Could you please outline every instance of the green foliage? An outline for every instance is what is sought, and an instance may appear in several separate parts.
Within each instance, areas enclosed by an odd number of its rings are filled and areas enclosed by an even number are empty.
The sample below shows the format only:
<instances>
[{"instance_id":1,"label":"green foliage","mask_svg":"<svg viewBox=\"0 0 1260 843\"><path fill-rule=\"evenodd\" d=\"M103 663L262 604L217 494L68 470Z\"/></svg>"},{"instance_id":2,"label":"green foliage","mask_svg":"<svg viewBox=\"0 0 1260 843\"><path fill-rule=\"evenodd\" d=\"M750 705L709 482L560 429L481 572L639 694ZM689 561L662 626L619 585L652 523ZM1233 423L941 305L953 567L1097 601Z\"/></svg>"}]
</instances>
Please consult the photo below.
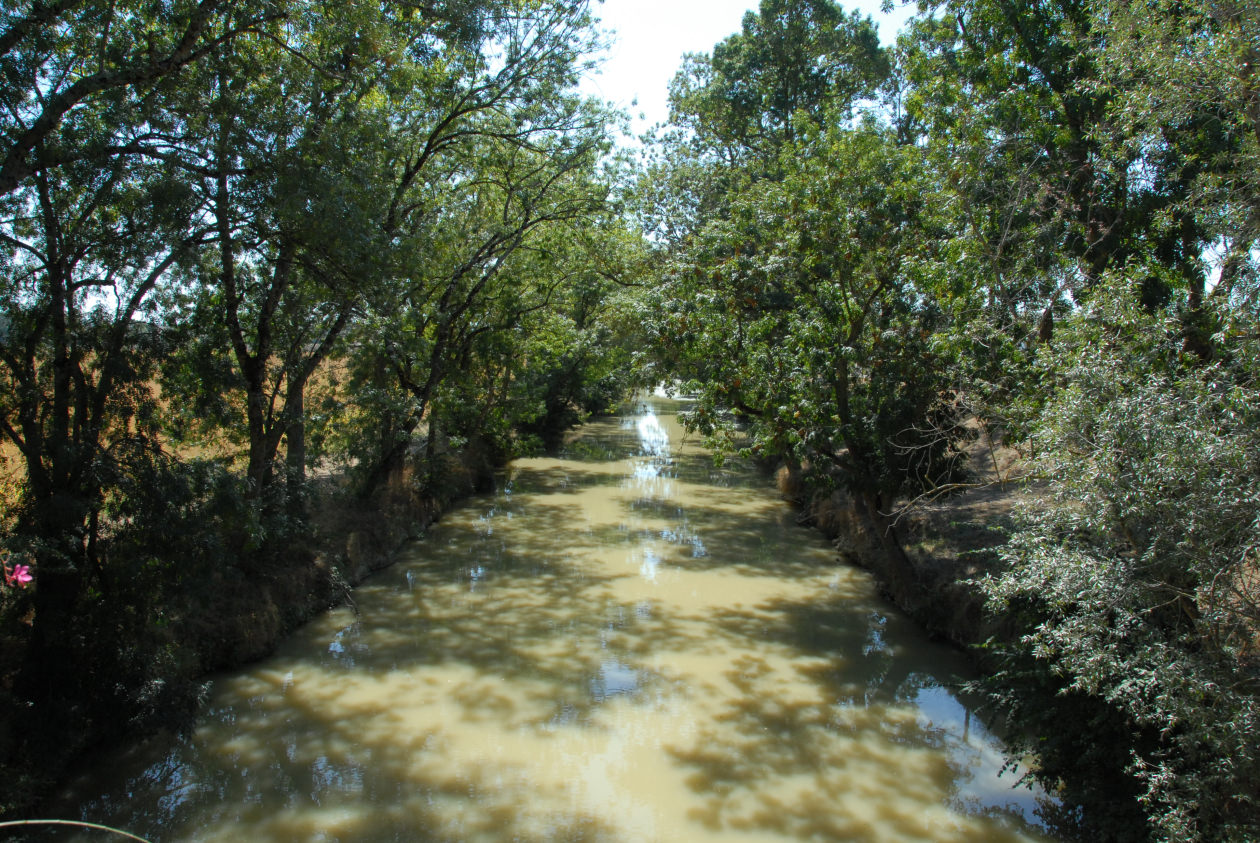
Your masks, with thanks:
<instances>
[{"instance_id":1,"label":"green foliage","mask_svg":"<svg viewBox=\"0 0 1260 843\"><path fill-rule=\"evenodd\" d=\"M1260 14L1253 4L1214 0L1191 3L1154 2L1138 6L1100 2L1093 9L1095 21L1109 43L1100 60L1104 72L1097 87L1112 98L1112 109L1126 154L1152 170L1151 187L1163 194L1162 218L1157 220L1162 238L1171 245L1180 232L1196 232L1201 244L1212 244L1221 268L1218 289L1231 290L1252 263L1251 249L1260 231L1260 94L1254 71L1260 56ZM1199 255L1192 245L1179 256L1188 273L1196 271Z\"/></svg>"},{"instance_id":2,"label":"green foliage","mask_svg":"<svg viewBox=\"0 0 1260 843\"><path fill-rule=\"evenodd\" d=\"M74 164L104 174L139 154L161 159L171 140L151 119L160 119L167 84L213 49L276 29L276 22L291 10L284 2L214 2L162 4L89 0L85 2L7 4L0 12L0 180L0 197L25 190L35 178L56 178L60 169Z\"/></svg>"},{"instance_id":3,"label":"green foliage","mask_svg":"<svg viewBox=\"0 0 1260 843\"><path fill-rule=\"evenodd\" d=\"M1260 617L1256 549L1260 541L1260 475L1254 458L1260 447L1255 337L1257 313L1230 309L1221 315L1231 326L1217 337L1216 363L1205 367L1185 352L1176 315L1150 316L1120 283L1116 293L1099 297L1071 321L1046 363L1047 373L1065 385L1048 401L1036 431L1044 455L1039 467L1050 486L1026 512L1006 552L1011 569L983 585L997 612L1019 607L1027 622L1018 648L1063 681L1064 692L1100 699L1121 715L1126 732L1116 742L1127 749L1129 774L1138 780L1154 832L1163 840L1245 839L1255 827L1260 711L1256 698ZM1045 741L1071 740L1051 733Z\"/></svg>"},{"instance_id":4,"label":"green foliage","mask_svg":"<svg viewBox=\"0 0 1260 843\"><path fill-rule=\"evenodd\" d=\"M660 288L658 340L669 352L667 372L697 384L703 397L693 421L713 433L720 408L731 408L748 422L755 451L808 463L822 483L834 474L852 491L892 500L904 489L925 490L952 478L955 460L947 367L935 360L930 341L943 316L931 297L931 266L918 258L935 226L920 198L931 189L917 148L899 145L885 129L868 127L816 132L784 149L779 166L782 179L758 181L744 193L732 195L727 219L713 222L675 259L667 286Z\"/></svg>"},{"instance_id":5,"label":"green foliage","mask_svg":"<svg viewBox=\"0 0 1260 843\"><path fill-rule=\"evenodd\" d=\"M796 121L802 117L817 124L823 121L825 111L840 115L859 98L872 95L889 73L888 59L880 48L874 24L854 12L848 16L832 0L763 0L757 13L747 12L741 30L715 46L711 55L690 55L671 86L671 116L676 123L693 131L700 142L736 159L748 151L772 158L783 143L793 140L797 134Z\"/></svg>"},{"instance_id":6,"label":"green foliage","mask_svg":"<svg viewBox=\"0 0 1260 843\"><path fill-rule=\"evenodd\" d=\"M549 416L548 435L598 405L624 382L606 300L630 278L636 238L610 214L609 110L572 92L586 53L596 45L587 4L499 0L426 3L218 2L198 3L22 3L0 9L0 435L20 465L3 543L30 560L36 582L0 607L8 659L0 679L40 722L0 738L0 755L52 753L48 770L105 724L153 722L168 703L190 701L190 676L224 661L234 615L255 612L275 633L320 585L303 545L309 464L358 470L368 487L428 422L429 442L479 439L501 458L517 449L521 429ZM57 724L82 722L57 748Z\"/></svg>"}]
</instances>

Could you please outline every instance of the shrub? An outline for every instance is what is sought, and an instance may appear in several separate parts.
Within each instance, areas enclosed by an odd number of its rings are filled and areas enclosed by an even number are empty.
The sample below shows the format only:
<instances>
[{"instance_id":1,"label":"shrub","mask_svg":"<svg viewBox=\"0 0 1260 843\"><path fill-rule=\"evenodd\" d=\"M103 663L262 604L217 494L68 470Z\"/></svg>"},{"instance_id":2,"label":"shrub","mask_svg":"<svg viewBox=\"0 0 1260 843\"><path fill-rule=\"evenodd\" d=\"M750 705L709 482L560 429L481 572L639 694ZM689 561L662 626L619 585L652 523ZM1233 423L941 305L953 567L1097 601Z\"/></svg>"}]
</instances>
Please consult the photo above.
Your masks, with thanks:
<instances>
[{"instance_id":1,"label":"shrub","mask_svg":"<svg viewBox=\"0 0 1260 843\"><path fill-rule=\"evenodd\" d=\"M1151 316L1129 303L1138 297L1126 294L1100 300L1083 309L1047 361L1048 382L1061 385L1045 405L1036 434L1048 492L1024 510L1006 553L1009 570L983 583L992 610L1021 615L1023 634L1008 663L1030 665L1058 690L1031 719L1053 724L1056 712L1083 695L1117 716L1123 727L1101 751L1125 758L1152 835L1170 841L1252 839L1260 829L1260 707L1257 703L1260 627L1260 387L1255 315L1226 309L1220 302L1220 325L1210 363L1186 352L1176 313ZM1058 757L1076 738L1070 721L1060 719L1034 742L1045 757Z\"/></svg>"}]
</instances>

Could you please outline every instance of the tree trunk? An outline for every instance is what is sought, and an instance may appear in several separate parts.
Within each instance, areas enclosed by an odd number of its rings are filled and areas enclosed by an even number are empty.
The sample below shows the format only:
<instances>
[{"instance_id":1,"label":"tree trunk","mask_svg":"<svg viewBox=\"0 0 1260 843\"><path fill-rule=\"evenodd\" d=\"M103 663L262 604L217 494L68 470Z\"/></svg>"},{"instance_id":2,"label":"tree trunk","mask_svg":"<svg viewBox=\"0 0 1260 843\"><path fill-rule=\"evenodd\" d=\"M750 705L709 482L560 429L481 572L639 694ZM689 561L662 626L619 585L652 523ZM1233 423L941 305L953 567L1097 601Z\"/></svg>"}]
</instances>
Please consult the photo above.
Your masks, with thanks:
<instances>
[{"instance_id":1,"label":"tree trunk","mask_svg":"<svg viewBox=\"0 0 1260 843\"><path fill-rule=\"evenodd\" d=\"M286 463L287 499L291 514L297 516L305 516L306 450L304 406L304 390L299 387L291 391L286 403L286 412L288 416L288 424L285 435L286 441Z\"/></svg>"},{"instance_id":2,"label":"tree trunk","mask_svg":"<svg viewBox=\"0 0 1260 843\"><path fill-rule=\"evenodd\" d=\"M79 622L79 602L83 592L85 563L82 539L86 520L84 503L68 492L54 491L35 505L28 534L44 537L45 541L36 553L33 592L34 619L19 691L20 695L36 706L45 722L53 723L66 716L80 695L77 678L82 671L80 648L76 644Z\"/></svg>"},{"instance_id":3,"label":"tree trunk","mask_svg":"<svg viewBox=\"0 0 1260 843\"><path fill-rule=\"evenodd\" d=\"M265 488L270 484L272 475L272 462L275 452L271 445L266 416L266 399L262 382L250 382L247 388L247 420L249 436L249 446L247 475L252 484L248 494L253 498L261 498Z\"/></svg>"},{"instance_id":4,"label":"tree trunk","mask_svg":"<svg viewBox=\"0 0 1260 843\"><path fill-rule=\"evenodd\" d=\"M883 558L883 567L888 580L890 591L897 603L905 604L915 591L914 570L893 523L880 509L878 497L863 493L855 496L855 507L863 527L877 543Z\"/></svg>"}]
</instances>

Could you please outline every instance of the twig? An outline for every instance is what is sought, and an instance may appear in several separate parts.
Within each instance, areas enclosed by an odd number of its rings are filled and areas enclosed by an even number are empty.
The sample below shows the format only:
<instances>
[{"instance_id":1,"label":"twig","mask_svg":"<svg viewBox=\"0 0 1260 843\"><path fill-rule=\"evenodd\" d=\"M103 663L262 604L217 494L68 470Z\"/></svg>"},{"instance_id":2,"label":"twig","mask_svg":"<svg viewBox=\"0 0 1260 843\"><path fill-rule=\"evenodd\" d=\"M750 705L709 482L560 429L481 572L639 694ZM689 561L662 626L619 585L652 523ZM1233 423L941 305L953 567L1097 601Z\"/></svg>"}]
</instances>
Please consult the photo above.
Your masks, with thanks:
<instances>
[{"instance_id":1,"label":"twig","mask_svg":"<svg viewBox=\"0 0 1260 843\"><path fill-rule=\"evenodd\" d=\"M70 826L107 831L141 843L152 843L146 839L122 830L105 825L81 821L69 820L41 819L21 820L0 822L0 828L5 828L38 825L51 825Z\"/></svg>"}]
</instances>

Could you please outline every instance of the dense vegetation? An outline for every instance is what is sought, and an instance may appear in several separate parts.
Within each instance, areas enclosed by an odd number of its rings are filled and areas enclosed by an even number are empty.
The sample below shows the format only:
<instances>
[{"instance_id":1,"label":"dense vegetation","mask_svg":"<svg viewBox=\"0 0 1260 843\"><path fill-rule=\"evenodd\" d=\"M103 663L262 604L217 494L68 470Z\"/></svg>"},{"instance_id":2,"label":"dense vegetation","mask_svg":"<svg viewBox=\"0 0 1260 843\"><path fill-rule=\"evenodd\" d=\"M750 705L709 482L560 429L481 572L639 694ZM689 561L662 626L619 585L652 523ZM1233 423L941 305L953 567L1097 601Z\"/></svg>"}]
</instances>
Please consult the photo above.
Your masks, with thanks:
<instances>
[{"instance_id":1,"label":"dense vegetation","mask_svg":"<svg viewBox=\"0 0 1260 843\"><path fill-rule=\"evenodd\" d=\"M222 619L252 611L256 626L289 626L310 592L331 587L307 541L313 467L346 475L341 494L363 500L402 476L440 495L449 453L474 448L488 462L540 447L586 412L606 408L624 390L611 304L629 276L637 243L616 214L616 161L609 157L615 115L575 94L576 79L596 44L586 4L488 0L355 4L301 0L176 0L170 3L73 1L6 4L0 14L0 260L0 421L6 464L3 554L13 575L0 597L1 756L10 767L3 801L18 804L74 750L101 735L145 724L191 704L196 675L216 663Z\"/></svg>"},{"instance_id":2,"label":"dense vegetation","mask_svg":"<svg viewBox=\"0 0 1260 843\"><path fill-rule=\"evenodd\" d=\"M632 382L677 381L699 397L690 421L717 445L792 464L813 491L844 493L856 522L884 554L893 590L913 575L895 517L908 503L968 488L969 443L979 428L1023 451L1030 491L996 573L974 584L1013 634L991 643L995 711L1012 718L1071 809L1058 822L1090 839L1249 840L1260 834L1260 651L1260 7L1234 0L942 0L926 3L892 48L882 47L871 22L827 0L764 0L736 35L685 62L671 88L672 121L647 145L635 179L611 152L616 115L573 92L597 43L586 2L405 0L368 4L284 0L64 1L9 4L0 14L0 302L0 431L6 439L0 649L8 801L110 723L144 724L185 694L199 618L225 594L294 582L280 558L304 559L315 468L345 476L342 493L364 500L393 478L438 489L450 451L473 447L497 459L553 444L566 426L610 404Z\"/></svg>"},{"instance_id":3,"label":"dense vegetation","mask_svg":"<svg viewBox=\"0 0 1260 843\"><path fill-rule=\"evenodd\" d=\"M751 452L798 465L813 493L839 491L881 554L894 595L912 575L896 517L911 502L967 488L967 441L982 427L1025 452L1030 492L997 572L975 583L1013 635L990 643L996 711L1013 719L1050 782L1059 782L1070 809L1057 824L1088 839L1254 839L1260 832L1260 711L1257 707L1260 537L1260 285L1260 184L1260 6L1223 0L1142 3L999 0L929 0L892 49L881 49L871 24L825 0L764 0L739 33L686 62L671 90L672 121L655 148L638 213L669 260L648 309L659 369L701 396L691 422L723 448L737 424L751 434Z\"/></svg>"}]
</instances>

